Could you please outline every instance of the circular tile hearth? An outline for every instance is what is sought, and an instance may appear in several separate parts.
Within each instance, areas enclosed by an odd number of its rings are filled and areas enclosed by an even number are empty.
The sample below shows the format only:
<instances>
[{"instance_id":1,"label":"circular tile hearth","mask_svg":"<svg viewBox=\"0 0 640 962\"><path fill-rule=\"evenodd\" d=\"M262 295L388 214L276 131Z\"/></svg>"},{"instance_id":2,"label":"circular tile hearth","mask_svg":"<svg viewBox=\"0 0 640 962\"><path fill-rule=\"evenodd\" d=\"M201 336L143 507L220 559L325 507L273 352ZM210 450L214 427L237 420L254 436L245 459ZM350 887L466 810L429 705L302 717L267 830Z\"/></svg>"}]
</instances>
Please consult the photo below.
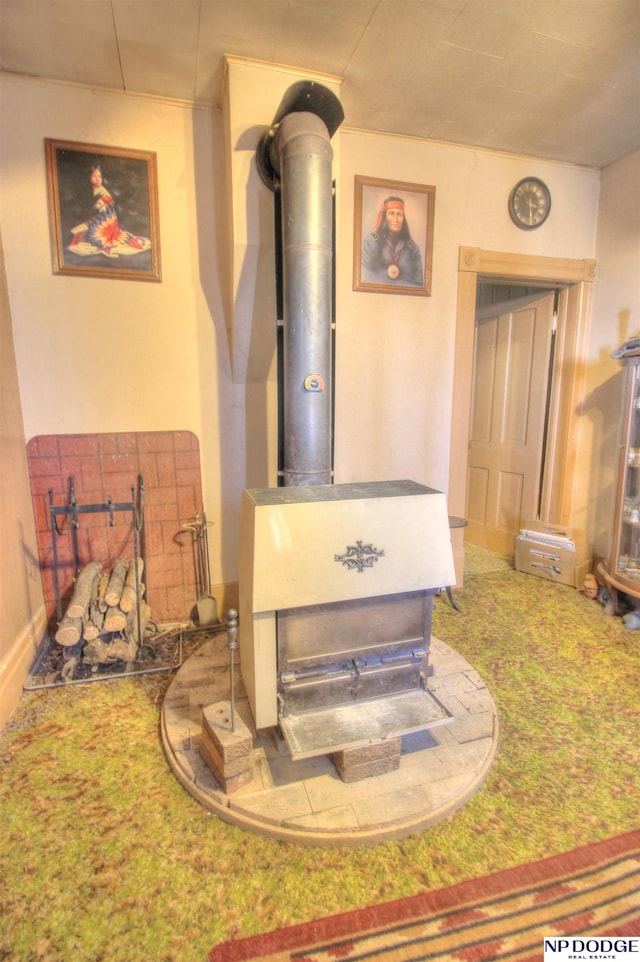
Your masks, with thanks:
<instances>
[{"instance_id":1,"label":"circular tile hearth","mask_svg":"<svg viewBox=\"0 0 640 962\"><path fill-rule=\"evenodd\" d=\"M308 845L339 846L377 843L414 834L441 820L463 805L481 786L492 765L498 744L498 720L492 696L476 671L458 653L438 639L432 639L429 659L435 671L427 686L453 717L451 723L403 736L399 767L394 771L353 782L343 781L329 755L293 761L277 729L255 731L238 665L234 671L234 709L252 734L251 780L227 795L200 755L203 708L230 700L230 668L226 634L217 634L182 664L166 693L162 711L162 741L171 768L180 782L202 805L228 823L281 840Z\"/></svg>"}]
</instances>

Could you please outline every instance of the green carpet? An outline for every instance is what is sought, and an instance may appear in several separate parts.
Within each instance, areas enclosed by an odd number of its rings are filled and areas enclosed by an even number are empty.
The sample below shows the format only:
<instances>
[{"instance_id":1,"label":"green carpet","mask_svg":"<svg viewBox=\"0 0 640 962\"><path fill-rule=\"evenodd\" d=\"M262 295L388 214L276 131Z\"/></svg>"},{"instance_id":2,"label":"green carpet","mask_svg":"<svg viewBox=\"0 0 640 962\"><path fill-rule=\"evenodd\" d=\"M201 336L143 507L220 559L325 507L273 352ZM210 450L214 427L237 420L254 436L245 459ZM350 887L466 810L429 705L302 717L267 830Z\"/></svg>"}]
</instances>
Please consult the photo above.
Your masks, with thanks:
<instances>
[{"instance_id":1,"label":"green carpet","mask_svg":"<svg viewBox=\"0 0 640 962\"><path fill-rule=\"evenodd\" d=\"M156 675L26 693L0 740L0 915L0 959L21 962L174 960L180 962L203 960L214 943L451 885L637 828L637 799L640 794L638 679L640 637L576 590L515 572L510 561L470 548L465 588L456 591L460 614L439 596L434 614L434 634L456 649L480 672L496 702L502 731L497 760L485 785L458 813L428 831L408 839L367 848L322 850L277 842L223 823L193 800L171 774L162 753L157 727L167 676Z\"/></svg>"}]
</instances>

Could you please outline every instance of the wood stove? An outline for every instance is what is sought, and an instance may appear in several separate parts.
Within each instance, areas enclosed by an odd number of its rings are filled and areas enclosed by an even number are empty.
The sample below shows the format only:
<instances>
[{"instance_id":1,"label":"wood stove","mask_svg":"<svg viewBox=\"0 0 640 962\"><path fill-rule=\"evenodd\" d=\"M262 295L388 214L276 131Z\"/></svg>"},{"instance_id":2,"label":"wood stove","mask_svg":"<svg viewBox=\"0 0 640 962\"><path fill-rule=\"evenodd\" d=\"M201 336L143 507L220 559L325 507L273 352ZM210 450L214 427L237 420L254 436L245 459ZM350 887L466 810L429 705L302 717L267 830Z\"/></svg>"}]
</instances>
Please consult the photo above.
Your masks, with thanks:
<instances>
[{"instance_id":1,"label":"wood stove","mask_svg":"<svg viewBox=\"0 0 640 962\"><path fill-rule=\"evenodd\" d=\"M434 592L455 582L445 495L410 480L353 484L297 486L245 491L243 502L240 550L240 648L242 673L257 729L279 726L293 759L326 754L446 723L451 717L428 690L430 634Z\"/></svg>"},{"instance_id":2,"label":"wood stove","mask_svg":"<svg viewBox=\"0 0 640 962\"><path fill-rule=\"evenodd\" d=\"M256 728L280 727L293 758L340 752L448 721L447 714L427 689L433 592L455 582L445 498L441 493L408 480L332 485L332 169L331 138L345 117L336 95L313 81L303 81L288 88L271 125L265 132L256 151L257 168L265 185L280 196L279 260L282 289L283 367L281 407L283 452L282 487L244 492L240 552L240 638L241 667Z\"/></svg>"}]
</instances>

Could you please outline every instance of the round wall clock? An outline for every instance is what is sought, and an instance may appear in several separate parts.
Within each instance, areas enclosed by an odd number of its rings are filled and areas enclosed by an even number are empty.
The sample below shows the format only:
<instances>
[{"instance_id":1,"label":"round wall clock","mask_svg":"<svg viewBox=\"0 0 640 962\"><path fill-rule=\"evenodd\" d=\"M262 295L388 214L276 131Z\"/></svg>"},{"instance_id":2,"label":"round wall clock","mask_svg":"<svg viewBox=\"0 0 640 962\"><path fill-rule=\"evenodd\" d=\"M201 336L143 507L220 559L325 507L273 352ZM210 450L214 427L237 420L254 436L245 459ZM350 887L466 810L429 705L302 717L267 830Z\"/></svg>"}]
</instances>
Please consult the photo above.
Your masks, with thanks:
<instances>
[{"instance_id":1,"label":"round wall clock","mask_svg":"<svg viewBox=\"0 0 640 962\"><path fill-rule=\"evenodd\" d=\"M526 177L518 182L510 193L508 206L511 218L518 227L524 230L532 230L541 226L546 220L549 215L551 206L551 196L548 188L543 181L535 177Z\"/></svg>"}]
</instances>

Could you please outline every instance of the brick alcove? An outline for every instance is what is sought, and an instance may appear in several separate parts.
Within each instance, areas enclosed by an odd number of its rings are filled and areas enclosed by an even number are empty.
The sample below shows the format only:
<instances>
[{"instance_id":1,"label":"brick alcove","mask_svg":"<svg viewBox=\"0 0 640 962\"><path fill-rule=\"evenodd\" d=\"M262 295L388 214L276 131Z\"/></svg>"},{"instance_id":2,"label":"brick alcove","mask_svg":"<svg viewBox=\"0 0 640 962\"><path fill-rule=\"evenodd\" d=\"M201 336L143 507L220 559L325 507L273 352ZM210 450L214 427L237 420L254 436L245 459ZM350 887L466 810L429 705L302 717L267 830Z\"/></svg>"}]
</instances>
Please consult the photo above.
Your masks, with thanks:
<instances>
[{"instance_id":1,"label":"brick alcove","mask_svg":"<svg viewBox=\"0 0 640 962\"><path fill-rule=\"evenodd\" d=\"M71 477L74 484L77 505L82 505L131 502L131 487L138 493L138 476L143 478L145 568L143 579L153 619L158 622L187 621L197 596L193 546L190 533L180 528L197 513L203 515L203 505L199 442L195 435L188 431L108 433L36 436L27 443L27 451L39 555L47 613L51 619L56 614L49 498L50 488L55 506L68 505ZM87 513L79 515L78 542L81 565L96 560L108 570L120 556L133 557L132 512L114 512L112 527L107 513ZM61 597L66 600L73 588L74 568L70 518L58 517L63 533L57 536L58 570Z\"/></svg>"}]
</instances>

